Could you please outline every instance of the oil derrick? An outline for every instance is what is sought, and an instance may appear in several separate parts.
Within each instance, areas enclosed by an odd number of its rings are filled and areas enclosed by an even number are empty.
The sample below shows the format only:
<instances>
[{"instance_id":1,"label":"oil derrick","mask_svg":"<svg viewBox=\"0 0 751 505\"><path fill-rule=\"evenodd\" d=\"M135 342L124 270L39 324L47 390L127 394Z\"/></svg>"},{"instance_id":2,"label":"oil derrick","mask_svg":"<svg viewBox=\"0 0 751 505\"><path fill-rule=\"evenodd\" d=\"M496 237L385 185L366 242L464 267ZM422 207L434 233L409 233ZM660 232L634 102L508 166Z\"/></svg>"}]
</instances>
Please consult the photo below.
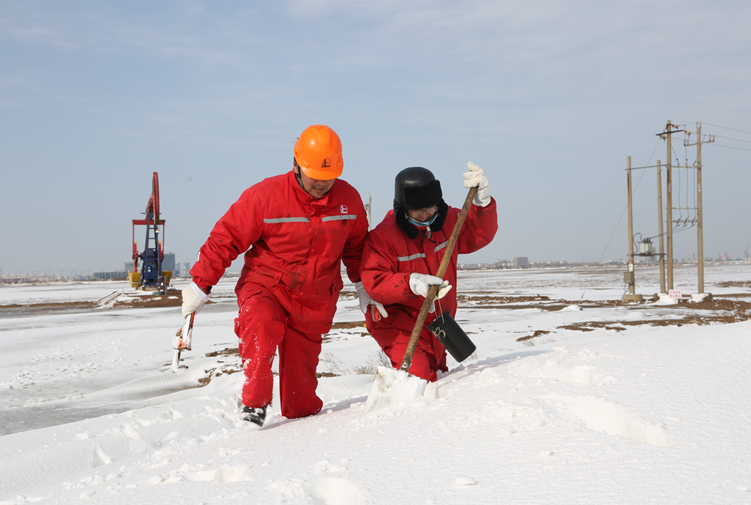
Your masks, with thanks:
<instances>
[{"instance_id":1,"label":"oil derrick","mask_svg":"<svg viewBox=\"0 0 751 505\"><path fill-rule=\"evenodd\" d=\"M145 219L136 219L132 220L133 231L132 235L133 247L132 254L134 271L129 273L129 281L131 287L149 291L157 291L166 294L172 271L163 271L162 264L164 253L162 242L159 237L164 235L165 220L160 218L160 210L158 174L154 171L152 182L152 191L145 212ZM135 226L146 226L145 245L143 251L139 253L135 235ZM139 260L141 260L141 267L139 272L138 265Z\"/></svg>"}]
</instances>

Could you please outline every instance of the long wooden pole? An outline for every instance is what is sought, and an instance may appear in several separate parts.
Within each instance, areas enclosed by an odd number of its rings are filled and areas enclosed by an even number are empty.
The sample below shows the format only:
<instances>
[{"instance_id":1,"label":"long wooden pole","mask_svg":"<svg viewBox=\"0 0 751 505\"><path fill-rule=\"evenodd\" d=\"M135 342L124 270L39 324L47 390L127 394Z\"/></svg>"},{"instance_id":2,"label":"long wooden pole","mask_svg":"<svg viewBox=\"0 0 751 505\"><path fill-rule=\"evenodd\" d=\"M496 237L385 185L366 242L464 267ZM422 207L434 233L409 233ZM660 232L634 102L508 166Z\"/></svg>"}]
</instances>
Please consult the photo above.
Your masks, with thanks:
<instances>
[{"instance_id":1,"label":"long wooden pole","mask_svg":"<svg viewBox=\"0 0 751 505\"><path fill-rule=\"evenodd\" d=\"M667 173L666 179L667 185L667 220L666 224L667 228L667 289L672 290L674 286L673 283L673 235L672 231L673 227L672 220L672 169L671 136L672 124L670 119L667 124L667 148L668 152Z\"/></svg>"},{"instance_id":2,"label":"long wooden pole","mask_svg":"<svg viewBox=\"0 0 751 505\"><path fill-rule=\"evenodd\" d=\"M703 239L703 216L702 193L702 169L701 146L702 142L701 131L701 123L697 123L697 227L697 257L698 275L698 294L704 294L704 262Z\"/></svg>"},{"instance_id":3,"label":"long wooden pole","mask_svg":"<svg viewBox=\"0 0 751 505\"><path fill-rule=\"evenodd\" d=\"M665 266L665 255L663 225L662 189L661 168L661 161L657 159L657 179L658 201L658 222L659 244L660 293L663 294L667 293L666 289Z\"/></svg>"},{"instance_id":4,"label":"long wooden pole","mask_svg":"<svg viewBox=\"0 0 751 505\"><path fill-rule=\"evenodd\" d=\"M631 281L629 284L629 293L633 295L635 294L635 274L634 269L633 224L632 199L632 182L631 157L627 156L627 188L628 194L627 198L628 214L628 247L627 251L628 267L628 271L631 275Z\"/></svg>"}]
</instances>

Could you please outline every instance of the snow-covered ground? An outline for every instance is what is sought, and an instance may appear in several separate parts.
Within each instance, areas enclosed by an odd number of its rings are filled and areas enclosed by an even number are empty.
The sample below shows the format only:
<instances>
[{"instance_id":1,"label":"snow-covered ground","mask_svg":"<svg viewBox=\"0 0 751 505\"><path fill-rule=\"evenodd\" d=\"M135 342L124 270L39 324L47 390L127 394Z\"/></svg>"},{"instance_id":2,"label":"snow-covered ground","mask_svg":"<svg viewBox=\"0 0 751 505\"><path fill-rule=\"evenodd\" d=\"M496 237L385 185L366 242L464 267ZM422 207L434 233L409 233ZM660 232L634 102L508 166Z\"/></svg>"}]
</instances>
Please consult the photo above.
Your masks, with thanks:
<instances>
[{"instance_id":1,"label":"snow-covered ground","mask_svg":"<svg viewBox=\"0 0 751 505\"><path fill-rule=\"evenodd\" d=\"M0 503L264 503L336 504L615 503L642 504L751 503L751 322L700 324L721 316L720 311L650 304L626 307L594 302L621 299L623 268L460 272L459 292L463 300L456 318L479 348L462 366L449 359L451 370L413 403L365 414L364 406L379 358L378 347L361 326L338 324L324 344L319 371L338 375L320 379L319 394L325 401L323 413L294 421L281 418L274 404L266 427L259 429L237 419L237 398L243 379L234 356L205 354L235 347L233 280L225 280L215 289L216 301L197 316L193 351L185 355L189 370L177 376L170 371L171 339L181 322L179 308L105 309L5 315L0 321ZM115 290L127 290L125 282L0 287L0 305L97 300ZM751 301L751 264L708 264L704 290L731 299ZM350 285L345 286L335 323L363 321ZM659 289L655 268L637 268L637 292L650 296ZM676 268L676 287L690 295L696 287L696 267ZM214 374L208 386L196 387L197 381ZM507 304L506 296L521 296L519 303ZM683 324L663 326L666 319Z\"/></svg>"}]
</instances>

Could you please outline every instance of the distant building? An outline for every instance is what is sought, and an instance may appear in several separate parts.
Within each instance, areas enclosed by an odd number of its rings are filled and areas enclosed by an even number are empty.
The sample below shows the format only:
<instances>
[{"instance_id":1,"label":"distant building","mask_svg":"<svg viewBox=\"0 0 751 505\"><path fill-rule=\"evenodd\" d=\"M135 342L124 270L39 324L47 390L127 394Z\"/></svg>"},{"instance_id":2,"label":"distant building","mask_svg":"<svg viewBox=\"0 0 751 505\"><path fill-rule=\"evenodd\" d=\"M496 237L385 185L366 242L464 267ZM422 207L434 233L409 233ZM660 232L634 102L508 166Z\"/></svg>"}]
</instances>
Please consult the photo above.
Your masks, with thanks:
<instances>
[{"instance_id":1,"label":"distant building","mask_svg":"<svg viewBox=\"0 0 751 505\"><path fill-rule=\"evenodd\" d=\"M176 269L174 273L173 271L173 276L178 277L188 277L190 272L191 264L190 262L184 262L182 263L176 263Z\"/></svg>"},{"instance_id":2,"label":"distant building","mask_svg":"<svg viewBox=\"0 0 751 505\"><path fill-rule=\"evenodd\" d=\"M162 262L162 271L170 271L175 272L175 253L165 253Z\"/></svg>"},{"instance_id":3,"label":"distant building","mask_svg":"<svg viewBox=\"0 0 751 505\"><path fill-rule=\"evenodd\" d=\"M52 282L56 280L55 274L46 273L40 274L2 274L2 270L0 270L0 283L5 284L32 283Z\"/></svg>"},{"instance_id":4,"label":"distant building","mask_svg":"<svg viewBox=\"0 0 751 505\"><path fill-rule=\"evenodd\" d=\"M128 271L111 271L107 272L94 272L93 277L98 280L122 280L127 279L128 275Z\"/></svg>"},{"instance_id":5,"label":"distant building","mask_svg":"<svg viewBox=\"0 0 751 505\"><path fill-rule=\"evenodd\" d=\"M529 266L528 258L526 257L514 257L513 260L513 264L514 268L528 268Z\"/></svg>"}]
</instances>

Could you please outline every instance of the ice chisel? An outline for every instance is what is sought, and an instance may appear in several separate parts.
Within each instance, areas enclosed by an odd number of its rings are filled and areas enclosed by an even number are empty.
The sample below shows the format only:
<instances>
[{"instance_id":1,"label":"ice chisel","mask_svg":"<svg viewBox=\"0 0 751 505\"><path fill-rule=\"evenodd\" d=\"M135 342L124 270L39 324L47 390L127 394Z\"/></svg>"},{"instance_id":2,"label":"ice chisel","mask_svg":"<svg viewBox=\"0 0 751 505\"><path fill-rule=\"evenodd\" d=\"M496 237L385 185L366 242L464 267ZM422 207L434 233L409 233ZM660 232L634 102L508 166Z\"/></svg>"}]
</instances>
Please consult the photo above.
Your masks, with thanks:
<instances>
[{"instance_id":1,"label":"ice chisel","mask_svg":"<svg viewBox=\"0 0 751 505\"><path fill-rule=\"evenodd\" d=\"M195 312L193 312L187 317L183 326L179 328L173 340L173 347L175 351L172 364L172 371L175 373L179 373L188 368L186 365L180 365L180 358L182 350L186 350L188 351L192 349L192 335Z\"/></svg>"}]
</instances>

